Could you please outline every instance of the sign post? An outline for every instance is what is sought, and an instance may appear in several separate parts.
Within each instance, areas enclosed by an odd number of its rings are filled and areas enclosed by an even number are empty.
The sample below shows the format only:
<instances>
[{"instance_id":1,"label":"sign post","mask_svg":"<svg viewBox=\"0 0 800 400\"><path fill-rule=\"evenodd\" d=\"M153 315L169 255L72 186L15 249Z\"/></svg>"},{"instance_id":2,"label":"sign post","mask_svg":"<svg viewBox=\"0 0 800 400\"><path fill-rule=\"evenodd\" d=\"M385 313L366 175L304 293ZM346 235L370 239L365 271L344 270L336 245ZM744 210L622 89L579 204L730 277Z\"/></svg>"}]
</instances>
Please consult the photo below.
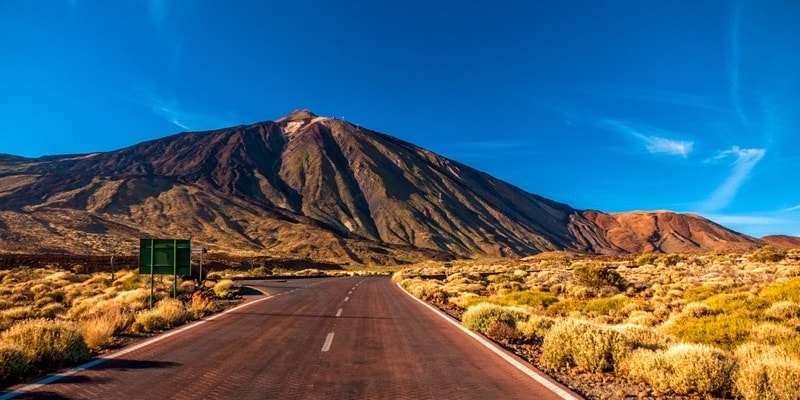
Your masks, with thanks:
<instances>
[{"instance_id":1,"label":"sign post","mask_svg":"<svg viewBox=\"0 0 800 400\"><path fill-rule=\"evenodd\" d=\"M150 308L153 308L154 298L154 275L173 275L173 297L177 297L177 279L178 275L190 275L191 253L191 240L167 239L140 239L139 274L150 274L150 286L151 290L150 299Z\"/></svg>"}]
</instances>

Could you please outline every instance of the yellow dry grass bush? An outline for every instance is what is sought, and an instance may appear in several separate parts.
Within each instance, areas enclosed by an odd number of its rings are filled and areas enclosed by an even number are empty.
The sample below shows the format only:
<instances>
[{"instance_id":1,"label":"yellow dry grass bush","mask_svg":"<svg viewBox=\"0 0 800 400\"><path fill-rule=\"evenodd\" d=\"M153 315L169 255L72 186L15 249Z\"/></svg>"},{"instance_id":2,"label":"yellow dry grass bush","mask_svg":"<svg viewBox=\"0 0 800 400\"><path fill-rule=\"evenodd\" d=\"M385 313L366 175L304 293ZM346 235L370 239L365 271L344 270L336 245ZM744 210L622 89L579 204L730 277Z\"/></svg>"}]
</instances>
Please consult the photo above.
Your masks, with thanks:
<instances>
[{"instance_id":1,"label":"yellow dry grass bush","mask_svg":"<svg viewBox=\"0 0 800 400\"><path fill-rule=\"evenodd\" d=\"M627 345L634 349L643 348L651 350L658 350L665 349L677 343L677 340L673 337L665 334L653 328L632 324L625 324L621 325L614 325L612 328L621 334Z\"/></svg>"},{"instance_id":2,"label":"yellow dry grass bush","mask_svg":"<svg viewBox=\"0 0 800 400\"><path fill-rule=\"evenodd\" d=\"M739 393L745 400L758 399L766 399L795 400L800 399L800 360L792 357L778 347L751 343L738 347L735 353L739 363L735 376L735 386Z\"/></svg>"},{"instance_id":3,"label":"yellow dry grass bush","mask_svg":"<svg viewBox=\"0 0 800 400\"><path fill-rule=\"evenodd\" d=\"M63 321L40 319L31 319L17 323L6 331L0 337L0 343L22 351L32 366L40 370L62 367L89 359L90 354L87 346L74 323Z\"/></svg>"},{"instance_id":4,"label":"yellow dry grass bush","mask_svg":"<svg viewBox=\"0 0 800 400\"><path fill-rule=\"evenodd\" d=\"M138 333L151 332L165 330L184 323L187 320L188 314L184 305L181 301L175 299L165 298L158 302L153 309L141 311L136 315L135 320L131 326L132 331Z\"/></svg>"},{"instance_id":5,"label":"yellow dry grass bush","mask_svg":"<svg viewBox=\"0 0 800 400\"><path fill-rule=\"evenodd\" d=\"M751 335L751 340L759 344L776 345L798 338L800 335L795 329L785 326L773 323L763 323L752 328L750 333Z\"/></svg>"},{"instance_id":6,"label":"yellow dry grass bush","mask_svg":"<svg viewBox=\"0 0 800 400\"><path fill-rule=\"evenodd\" d=\"M733 392L733 376L736 366L736 358L730 354L711 346L684 343L675 345L665 350L654 350L641 349L633 351L623 362L620 369L632 380L645 382L657 390L666 393L674 393L680 395L697 394L701 395L728 396Z\"/></svg>"},{"instance_id":7,"label":"yellow dry grass bush","mask_svg":"<svg viewBox=\"0 0 800 400\"><path fill-rule=\"evenodd\" d=\"M467 309L468 307L479 303L481 299L486 299L472 292L462 292L457 295L451 295L448 298L448 303L453 305L463 310Z\"/></svg>"},{"instance_id":8,"label":"yellow dry grass bush","mask_svg":"<svg viewBox=\"0 0 800 400\"><path fill-rule=\"evenodd\" d=\"M614 370L616 362L624 358L630 348L620 333L608 327L576 319L564 319L556 322L545 336L542 345L542 359L550 368L569 368L573 367L580 371L587 372L606 372Z\"/></svg>"},{"instance_id":9,"label":"yellow dry grass bush","mask_svg":"<svg viewBox=\"0 0 800 400\"><path fill-rule=\"evenodd\" d=\"M192 319L199 319L205 316L219 311L219 307L216 302L203 294L203 292L195 292L192 296L191 300L187 308L187 311Z\"/></svg>"},{"instance_id":10,"label":"yellow dry grass bush","mask_svg":"<svg viewBox=\"0 0 800 400\"><path fill-rule=\"evenodd\" d=\"M771 305L765 312L765 316L774 320L784 321L794 319L800 318L800 304L790 301L780 301Z\"/></svg>"}]
</instances>

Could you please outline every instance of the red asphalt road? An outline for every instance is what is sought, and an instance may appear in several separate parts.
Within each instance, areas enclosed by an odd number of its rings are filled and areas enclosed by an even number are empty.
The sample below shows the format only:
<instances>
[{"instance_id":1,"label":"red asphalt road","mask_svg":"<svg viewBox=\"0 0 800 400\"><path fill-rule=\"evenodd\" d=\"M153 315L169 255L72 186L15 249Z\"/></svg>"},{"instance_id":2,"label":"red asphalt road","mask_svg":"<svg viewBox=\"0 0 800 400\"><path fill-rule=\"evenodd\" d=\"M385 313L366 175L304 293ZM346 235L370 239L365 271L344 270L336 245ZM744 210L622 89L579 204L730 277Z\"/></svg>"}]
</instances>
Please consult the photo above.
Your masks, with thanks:
<instances>
[{"instance_id":1,"label":"red asphalt road","mask_svg":"<svg viewBox=\"0 0 800 400\"><path fill-rule=\"evenodd\" d=\"M162 334L153 342L145 342L109 355L91 368L75 372L54 382L19 394L20 399L400 399L558 399L562 398L521 371L427 307L406 294L386 277L356 277L274 281L251 281L246 283L273 296L248 301L244 306L182 329ZM8 390L20 390L25 384Z\"/></svg>"}]
</instances>

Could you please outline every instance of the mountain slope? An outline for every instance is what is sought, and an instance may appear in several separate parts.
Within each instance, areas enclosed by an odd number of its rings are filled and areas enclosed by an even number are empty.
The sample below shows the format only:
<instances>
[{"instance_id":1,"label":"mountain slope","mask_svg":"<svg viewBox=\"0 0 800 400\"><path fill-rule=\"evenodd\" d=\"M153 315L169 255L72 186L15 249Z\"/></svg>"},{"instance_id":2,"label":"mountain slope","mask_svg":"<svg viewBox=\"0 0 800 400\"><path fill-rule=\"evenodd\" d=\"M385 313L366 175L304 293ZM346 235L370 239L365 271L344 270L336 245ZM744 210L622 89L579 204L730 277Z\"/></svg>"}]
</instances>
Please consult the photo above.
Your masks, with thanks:
<instances>
[{"instance_id":1,"label":"mountain slope","mask_svg":"<svg viewBox=\"0 0 800 400\"><path fill-rule=\"evenodd\" d=\"M113 152L32 159L9 156L0 157L0 251L25 252L126 253L135 251L136 238L147 236L191 238L210 248L237 254L259 254L337 262L376 263L406 262L435 257L488 255L519 256L557 249L596 252L683 251L713 248L727 243L736 248L758 247L759 242L697 217L670 217L677 225L663 231L667 213L658 217L655 225L630 216L576 210L566 205L534 195L471 168L395 138L306 111L298 111L276 121L205 132L182 133Z\"/></svg>"}]
</instances>

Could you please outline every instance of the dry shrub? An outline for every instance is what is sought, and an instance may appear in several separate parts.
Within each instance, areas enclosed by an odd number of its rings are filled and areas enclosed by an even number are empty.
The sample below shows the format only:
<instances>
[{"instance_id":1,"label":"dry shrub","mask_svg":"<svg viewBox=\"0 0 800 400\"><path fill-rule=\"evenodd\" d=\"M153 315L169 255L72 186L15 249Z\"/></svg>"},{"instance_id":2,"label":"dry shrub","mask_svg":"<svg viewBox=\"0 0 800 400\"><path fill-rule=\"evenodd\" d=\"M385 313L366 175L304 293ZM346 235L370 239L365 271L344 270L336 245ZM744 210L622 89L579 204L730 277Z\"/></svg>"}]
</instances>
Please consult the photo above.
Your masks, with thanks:
<instances>
[{"instance_id":1,"label":"dry shrub","mask_svg":"<svg viewBox=\"0 0 800 400\"><path fill-rule=\"evenodd\" d=\"M197 292L193 293L191 300L187 309L187 311L193 319L199 319L207 315L217 312L219 309L217 303L202 292Z\"/></svg>"},{"instance_id":2,"label":"dry shrub","mask_svg":"<svg viewBox=\"0 0 800 400\"><path fill-rule=\"evenodd\" d=\"M715 347L695 344L678 344L666 350L652 350L640 349L633 352L624 362L624 368L621 368L630 379L647 383L655 389L662 392L671 392L681 395L693 394L723 396L729 395L733 388L733 375L736 365L736 359L729 354Z\"/></svg>"},{"instance_id":3,"label":"dry shrub","mask_svg":"<svg viewBox=\"0 0 800 400\"><path fill-rule=\"evenodd\" d=\"M665 349L676 343L676 339L670 336L664 334L652 328L639 325L628 324L614 326L613 329L620 333L627 344L634 349L643 348L651 350L658 350Z\"/></svg>"},{"instance_id":4,"label":"dry shrub","mask_svg":"<svg viewBox=\"0 0 800 400\"><path fill-rule=\"evenodd\" d=\"M496 321L489 324L489 325L485 332L486 336L496 341L512 343L519 342L524 336L515 328L503 322Z\"/></svg>"},{"instance_id":5,"label":"dry shrub","mask_svg":"<svg viewBox=\"0 0 800 400\"><path fill-rule=\"evenodd\" d=\"M0 385L4 386L19 380L19 379L27 374L30 370L29 360L23 352L17 349L4 344L0 344Z\"/></svg>"},{"instance_id":6,"label":"dry shrub","mask_svg":"<svg viewBox=\"0 0 800 400\"><path fill-rule=\"evenodd\" d=\"M149 303L150 293L148 289L141 288L128 291L124 291L118 294L115 298L115 300L120 301L126 304L131 310L136 311L141 310L147 307Z\"/></svg>"},{"instance_id":7,"label":"dry shrub","mask_svg":"<svg viewBox=\"0 0 800 400\"><path fill-rule=\"evenodd\" d=\"M527 342L541 343L545 336L556 322L554 318L544 316L530 315L527 321L518 321L516 324L516 328Z\"/></svg>"},{"instance_id":8,"label":"dry shrub","mask_svg":"<svg viewBox=\"0 0 800 400\"><path fill-rule=\"evenodd\" d=\"M512 328L516 328L516 321L527 319L527 315L517 308L511 307L506 307L490 303L483 302L469 308L464 313L462 317L462 325L471 330L486 333L490 325L494 323L502 323Z\"/></svg>"},{"instance_id":9,"label":"dry shrub","mask_svg":"<svg viewBox=\"0 0 800 400\"><path fill-rule=\"evenodd\" d=\"M67 312L66 308L60 303L50 303L40 308L37 313L40 318L48 318L50 319L65 315Z\"/></svg>"},{"instance_id":10,"label":"dry shrub","mask_svg":"<svg viewBox=\"0 0 800 400\"><path fill-rule=\"evenodd\" d=\"M448 302L462 309L462 310L468 308L472 304L474 304L475 300L480 298L480 296L474 293L468 292L463 292L456 296L448 298Z\"/></svg>"},{"instance_id":11,"label":"dry shrub","mask_svg":"<svg viewBox=\"0 0 800 400\"><path fill-rule=\"evenodd\" d=\"M651 312L637 310L630 313L630 314L626 321L627 324L633 324L642 326L651 327L655 326L662 321L657 318Z\"/></svg>"},{"instance_id":12,"label":"dry shrub","mask_svg":"<svg viewBox=\"0 0 800 400\"><path fill-rule=\"evenodd\" d=\"M426 280L419 278L412 278L401 281L401 286L407 290L411 295L425 301L428 301L444 303L447 298L447 293L443 290L438 281ZM216 285L214 290L216 293ZM221 283L225 281L220 281Z\"/></svg>"},{"instance_id":13,"label":"dry shrub","mask_svg":"<svg viewBox=\"0 0 800 400\"><path fill-rule=\"evenodd\" d=\"M782 350L773 346L768 346L752 343L748 343L737 348L736 356L739 361L739 367L736 373L735 386L741 396L747 400L758 399L795 400L800 399L800 360L791 357Z\"/></svg>"},{"instance_id":14,"label":"dry shrub","mask_svg":"<svg viewBox=\"0 0 800 400\"><path fill-rule=\"evenodd\" d=\"M630 350L621 334L610 328L584 321L572 319L565 319L557 322L544 337L542 348L542 356L545 363L552 368L567 368L572 367L585 372L600 372L613 371L615 367L615 362L623 357Z\"/></svg>"},{"instance_id":15,"label":"dry shrub","mask_svg":"<svg viewBox=\"0 0 800 400\"><path fill-rule=\"evenodd\" d=\"M800 304L790 301L781 301L771 305L766 311L765 313L767 317L777 320L788 320L796 318L800 318Z\"/></svg>"},{"instance_id":16,"label":"dry shrub","mask_svg":"<svg viewBox=\"0 0 800 400\"><path fill-rule=\"evenodd\" d=\"M99 349L110 345L113 341L114 336L124 331L132 324L134 317L134 312L125 302L118 300L108 300L95 305L88 314L83 317L81 321L81 331L88 346L92 349Z\"/></svg>"},{"instance_id":17,"label":"dry shrub","mask_svg":"<svg viewBox=\"0 0 800 400\"><path fill-rule=\"evenodd\" d=\"M48 369L57 368L77 363L89 359L90 355L88 347L74 324L64 321L58 321L42 319L31 319L16 324L2 334L2 342L10 347L18 349L24 353L33 367L40 369Z\"/></svg>"},{"instance_id":18,"label":"dry shrub","mask_svg":"<svg viewBox=\"0 0 800 400\"><path fill-rule=\"evenodd\" d=\"M714 315L715 313L710 307L702 303L697 302L693 302L688 304L683 308L682 313L684 316L694 318L700 318L706 316Z\"/></svg>"},{"instance_id":19,"label":"dry shrub","mask_svg":"<svg viewBox=\"0 0 800 400\"><path fill-rule=\"evenodd\" d=\"M752 340L760 344L775 345L797 338L800 334L793 329L785 326L772 323L763 323L752 328L750 333Z\"/></svg>"},{"instance_id":20,"label":"dry shrub","mask_svg":"<svg viewBox=\"0 0 800 400\"><path fill-rule=\"evenodd\" d=\"M138 333L158 331L168 329L181 324L187 320L188 315L184 305L179 300L166 298L159 301L153 309L142 311L136 315L135 320L131 326L132 331Z\"/></svg>"}]
</instances>

